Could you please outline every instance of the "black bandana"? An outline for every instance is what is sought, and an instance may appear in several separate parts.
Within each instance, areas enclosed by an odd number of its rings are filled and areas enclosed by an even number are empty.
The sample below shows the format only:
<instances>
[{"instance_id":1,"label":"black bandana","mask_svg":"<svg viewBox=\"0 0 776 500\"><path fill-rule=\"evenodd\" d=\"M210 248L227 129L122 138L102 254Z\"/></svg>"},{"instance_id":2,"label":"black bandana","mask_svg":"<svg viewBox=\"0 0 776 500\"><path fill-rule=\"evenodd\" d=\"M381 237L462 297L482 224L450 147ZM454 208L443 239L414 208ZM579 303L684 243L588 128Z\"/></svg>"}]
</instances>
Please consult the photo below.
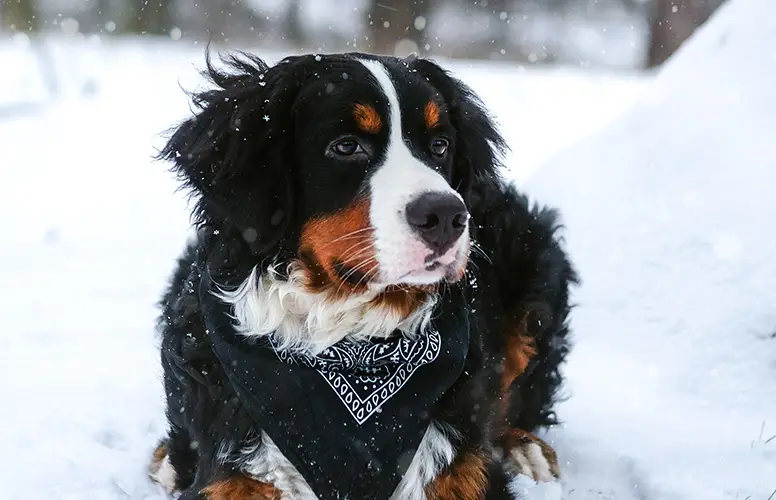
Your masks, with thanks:
<instances>
[{"instance_id":1,"label":"black bandana","mask_svg":"<svg viewBox=\"0 0 776 500\"><path fill-rule=\"evenodd\" d=\"M205 271L202 275L200 298L214 350L239 398L259 428L265 431L306 480L320 500L381 500L390 498L410 463L430 422L430 409L460 376L468 350L469 330L466 302L461 288L451 287L437 305L428 332L409 339L397 334L394 338L364 342L341 341L315 357L274 351L271 339L253 340L237 334L231 324L229 307L211 294L209 274Z\"/></svg>"}]
</instances>

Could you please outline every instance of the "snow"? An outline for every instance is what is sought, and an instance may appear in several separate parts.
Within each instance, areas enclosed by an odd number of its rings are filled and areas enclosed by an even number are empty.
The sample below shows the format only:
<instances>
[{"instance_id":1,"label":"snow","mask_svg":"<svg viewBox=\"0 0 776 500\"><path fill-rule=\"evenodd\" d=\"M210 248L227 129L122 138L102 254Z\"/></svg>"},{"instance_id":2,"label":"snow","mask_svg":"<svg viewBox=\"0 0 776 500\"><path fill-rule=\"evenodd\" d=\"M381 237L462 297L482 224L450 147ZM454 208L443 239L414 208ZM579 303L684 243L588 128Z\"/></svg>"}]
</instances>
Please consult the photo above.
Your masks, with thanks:
<instances>
[{"instance_id":1,"label":"snow","mask_svg":"<svg viewBox=\"0 0 776 500\"><path fill-rule=\"evenodd\" d=\"M510 175L539 199L563 207L569 246L585 281L574 298L579 304L573 315L576 344L568 366L570 400L559 407L565 425L546 436L557 446L566 473L566 498L667 499L766 499L775 488L776 434L775 362L776 288L772 287L774 242L768 230L769 190L775 175L766 146L774 131L776 68L772 50L775 31L762 13L775 10L768 0L734 0L654 82L633 76L554 69L528 70L496 64L444 61L479 92L495 113L511 146ZM6 451L0 455L4 499L164 499L164 494L146 479L147 458L164 429L154 305L189 231L186 200L164 165L150 161L163 131L190 113L184 89L197 87L203 48L178 42L107 42L59 38L44 44L57 76L54 87L35 77L40 61L24 39L0 45L7 77L0 79L0 227L4 227L0 256L0 282L6 285L0 306L3 329L0 337L0 439Z\"/></svg>"},{"instance_id":2,"label":"snow","mask_svg":"<svg viewBox=\"0 0 776 500\"><path fill-rule=\"evenodd\" d=\"M768 0L734 0L675 57L631 108L600 132L562 151L536 171L524 186L530 194L563 209L568 246L585 282L574 298L579 305L573 316L576 346L567 368L569 400L558 408L566 426L550 434L566 464L571 498L664 499L768 499L776 488L776 439L766 442L776 434L776 289L771 278L776 274L776 243L769 214L776 213L773 185L776 180L772 150L776 121L776 59L773 52L775 4Z\"/></svg>"}]
</instances>

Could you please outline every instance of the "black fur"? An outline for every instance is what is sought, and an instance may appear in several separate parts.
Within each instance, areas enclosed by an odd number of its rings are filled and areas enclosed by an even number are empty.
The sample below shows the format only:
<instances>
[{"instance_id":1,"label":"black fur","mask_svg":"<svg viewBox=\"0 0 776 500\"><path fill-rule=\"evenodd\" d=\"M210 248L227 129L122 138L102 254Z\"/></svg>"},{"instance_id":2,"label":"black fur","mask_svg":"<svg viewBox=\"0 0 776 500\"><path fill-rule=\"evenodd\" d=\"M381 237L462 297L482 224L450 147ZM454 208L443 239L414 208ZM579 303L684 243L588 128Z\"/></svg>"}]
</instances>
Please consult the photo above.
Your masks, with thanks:
<instances>
[{"instance_id":1,"label":"black fur","mask_svg":"<svg viewBox=\"0 0 776 500\"><path fill-rule=\"evenodd\" d=\"M259 432L237 399L213 353L203 323L197 293L201 274L195 262L203 254L217 280L243 279L254 265L297 258L301 226L312 215L337 209L355 195L363 177L330 182L298 166L309 161L305 155L319 146L313 137L316 125L313 117L303 116L302 100L322 100L320 75L357 71L348 62L353 55L328 56L324 65L312 56L291 57L272 67L253 55L229 58L227 71L216 69L208 58L207 73L216 88L193 95L198 113L177 128L159 157L168 160L197 200L194 218L198 233L182 256L161 302L162 360L170 430L166 443L184 499L203 498L198 491L217 480L238 472L216 460L221 444L256 441ZM472 343L464 375L434 410L435 418L451 425L461 436L457 443L459 456L468 451L490 453L504 424L528 431L556 423L552 408L561 382L560 367L568 351L569 286L576 282L575 272L560 245L558 217L555 211L535 206L496 175L504 142L473 92L429 60L385 58L384 65L412 70L445 99L456 138L449 171L450 181L466 200L475 228L472 235L480 250L473 252L466 280L473 298ZM527 314L538 352L527 371L514 382L505 419L498 416L502 395L499 388L507 331L519 314ZM487 499L508 499L505 473L496 464L490 469L491 485ZM358 93L355 74L334 91Z\"/></svg>"}]
</instances>

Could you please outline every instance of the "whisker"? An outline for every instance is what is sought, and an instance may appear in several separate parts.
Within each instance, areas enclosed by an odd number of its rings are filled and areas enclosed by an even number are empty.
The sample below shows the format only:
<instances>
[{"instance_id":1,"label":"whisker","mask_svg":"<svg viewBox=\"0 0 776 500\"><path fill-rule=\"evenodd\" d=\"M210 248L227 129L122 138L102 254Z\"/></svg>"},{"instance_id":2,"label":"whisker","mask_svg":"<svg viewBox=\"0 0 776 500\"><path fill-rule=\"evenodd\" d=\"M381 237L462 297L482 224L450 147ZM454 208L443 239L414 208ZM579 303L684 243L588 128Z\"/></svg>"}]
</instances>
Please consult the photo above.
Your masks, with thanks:
<instances>
[{"instance_id":1,"label":"whisker","mask_svg":"<svg viewBox=\"0 0 776 500\"><path fill-rule=\"evenodd\" d=\"M364 242L363 241L353 245L341 253L340 258L343 261L347 260L348 258L352 258L352 254L351 256L347 256L347 252L357 247ZM359 250L357 251L359 252L364 251L362 250L372 248L374 247L374 243L370 242L369 243L366 247Z\"/></svg>"},{"instance_id":2,"label":"whisker","mask_svg":"<svg viewBox=\"0 0 776 500\"><path fill-rule=\"evenodd\" d=\"M369 235L363 235L359 234L368 231L372 230L371 226L366 228L362 228L348 233L344 235L334 239L326 243L324 247L337 242L353 238L357 236L362 236L366 237Z\"/></svg>"},{"instance_id":3,"label":"whisker","mask_svg":"<svg viewBox=\"0 0 776 500\"><path fill-rule=\"evenodd\" d=\"M355 267L350 269L347 273L341 277L340 283L334 293L338 293L343 285L347 282L348 278L357 272L362 268L374 262L376 263L372 270L377 266L376 258L372 257L359 264ZM368 276L368 273L363 275L359 281L355 286L356 287L360 284L361 280Z\"/></svg>"},{"instance_id":4,"label":"whisker","mask_svg":"<svg viewBox=\"0 0 776 500\"><path fill-rule=\"evenodd\" d=\"M375 262L375 265L371 268L365 273L363 275L356 284L356 287L360 286L362 281L368 278L370 274L372 274L379 266L379 262Z\"/></svg>"},{"instance_id":5,"label":"whisker","mask_svg":"<svg viewBox=\"0 0 776 500\"><path fill-rule=\"evenodd\" d=\"M482 256L488 263L492 265L493 263L491 258L490 257L481 246L478 242L474 241L471 241L471 248Z\"/></svg>"},{"instance_id":6,"label":"whisker","mask_svg":"<svg viewBox=\"0 0 776 500\"><path fill-rule=\"evenodd\" d=\"M377 259L373 256L360 263L353 268L349 269L341 279L340 283L334 293L339 293L342 286L347 280L351 276L357 272L362 268L372 263ZM369 245L354 252L349 255L345 254L339 257L343 263L357 258L373 249L374 245L375 244L371 243ZM351 248L357 247L359 245L357 244L350 247Z\"/></svg>"},{"instance_id":7,"label":"whisker","mask_svg":"<svg viewBox=\"0 0 776 500\"><path fill-rule=\"evenodd\" d=\"M349 271L351 271L348 275L348 276L354 272L356 272L360 270L360 269L373 262L377 262L377 260L375 257L371 257L360 263L356 266Z\"/></svg>"},{"instance_id":8,"label":"whisker","mask_svg":"<svg viewBox=\"0 0 776 500\"><path fill-rule=\"evenodd\" d=\"M377 260L374 256L373 256L365 260L350 268L348 274L347 272L346 276L349 276L352 272L357 271L361 268L370 263Z\"/></svg>"},{"instance_id":9,"label":"whisker","mask_svg":"<svg viewBox=\"0 0 776 500\"><path fill-rule=\"evenodd\" d=\"M348 262L352 262L356 264L358 259L364 256L373 250L373 244L359 250L348 255L340 256L340 262L347 264ZM370 257L374 258L375 256Z\"/></svg>"},{"instance_id":10,"label":"whisker","mask_svg":"<svg viewBox=\"0 0 776 500\"><path fill-rule=\"evenodd\" d=\"M332 242L336 242L336 241L350 237L354 235L369 231L370 231L374 228L371 227L367 227L363 228L352 231L332 240Z\"/></svg>"},{"instance_id":11,"label":"whisker","mask_svg":"<svg viewBox=\"0 0 776 500\"><path fill-rule=\"evenodd\" d=\"M335 294L338 294L347 281L348 278L358 270L354 269L349 273L344 276L341 280L335 291ZM367 273L363 273L361 278L359 280L353 287L355 290L360 285L362 281L368 277L368 272L371 272L377 265L376 263ZM364 264L369 264L372 263L368 261Z\"/></svg>"}]
</instances>

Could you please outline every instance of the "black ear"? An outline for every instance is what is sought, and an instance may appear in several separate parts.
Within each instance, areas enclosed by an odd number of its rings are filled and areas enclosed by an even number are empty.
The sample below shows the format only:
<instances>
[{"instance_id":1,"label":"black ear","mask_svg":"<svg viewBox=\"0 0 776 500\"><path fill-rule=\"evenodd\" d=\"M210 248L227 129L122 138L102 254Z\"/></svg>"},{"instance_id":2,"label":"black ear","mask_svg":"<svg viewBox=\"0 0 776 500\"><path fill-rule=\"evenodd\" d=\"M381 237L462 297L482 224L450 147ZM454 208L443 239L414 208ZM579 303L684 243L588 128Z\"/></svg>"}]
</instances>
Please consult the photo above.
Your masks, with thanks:
<instances>
[{"instance_id":1,"label":"black ear","mask_svg":"<svg viewBox=\"0 0 776 500\"><path fill-rule=\"evenodd\" d=\"M282 236L294 215L293 103L305 77L299 73L303 66L301 57L287 58L271 68L257 57L241 53L222 58L225 69L216 69L207 53L205 75L213 85L210 89L191 94L196 109L194 116L177 127L158 157L173 162L173 168L186 187L190 188L197 201L194 216L197 224L223 226L240 230L252 248L274 246Z\"/></svg>"},{"instance_id":2,"label":"black ear","mask_svg":"<svg viewBox=\"0 0 776 500\"><path fill-rule=\"evenodd\" d=\"M415 58L408 61L409 66L415 69L422 75L440 92L448 107L452 122L458 133L453 170L453 183L465 200L469 200L472 189L477 184L486 183L490 184L499 182L500 176L499 172L503 156L507 149L507 145L479 97L468 86L428 59Z\"/></svg>"}]
</instances>

